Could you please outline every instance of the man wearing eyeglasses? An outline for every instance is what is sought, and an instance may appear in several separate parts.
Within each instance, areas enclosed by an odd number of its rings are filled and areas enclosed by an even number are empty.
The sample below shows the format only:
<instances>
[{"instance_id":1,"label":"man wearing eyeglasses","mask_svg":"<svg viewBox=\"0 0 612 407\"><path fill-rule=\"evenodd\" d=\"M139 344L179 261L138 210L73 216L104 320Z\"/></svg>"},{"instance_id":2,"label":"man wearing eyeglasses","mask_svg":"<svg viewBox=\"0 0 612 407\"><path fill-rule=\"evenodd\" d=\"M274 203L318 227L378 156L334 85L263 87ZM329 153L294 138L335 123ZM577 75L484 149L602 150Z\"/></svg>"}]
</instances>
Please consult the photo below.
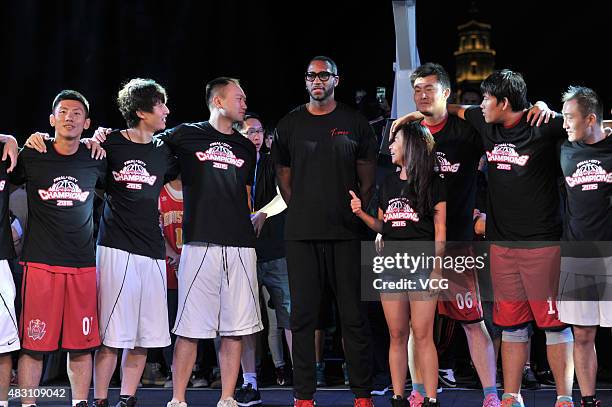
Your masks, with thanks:
<instances>
[{"instance_id":1,"label":"man wearing eyeglasses","mask_svg":"<svg viewBox=\"0 0 612 407\"><path fill-rule=\"evenodd\" d=\"M269 154L262 152L263 141L265 132L260 117L252 113L247 113L242 122L236 124L236 128L254 144L257 152L257 159L255 169L255 177L252 184L251 193L252 222L257 235L255 247L257 255L257 278L259 285L265 287L269 294L274 313L270 323L268 341L274 364L278 384L283 385L287 382L283 350L283 342L277 328L284 331L289 351L291 351L291 334L289 321L290 299L287 266L285 257L284 230L286 205L277 189L274 165ZM258 388L256 370L256 335L243 336L243 344L241 360L244 381L242 387L236 391L235 400L239 406L251 406L262 403Z\"/></svg>"},{"instance_id":2,"label":"man wearing eyeglasses","mask_svg":"<svg viewBox=\"0 0 612 407\"><path fill-rule=\"evenodd\" d=\"M369 202L373 191L377 149L375 136L366 119L349 107L335 100L334 91L340 80L335 62L324 56L317 56L310 61L305 77L305 85L309 95L309 102L288 113L278 124L272 148L280 191L289 208L285 232L291 300L291 326L293 337L293 351L295 407L309 407L314 405L313 396L315 392L315 354L314 335L324 286L328 283L337 299L351 389L355 395L355 406L367 407L373 405L370 395L371 387L371 368L369 358L370 336L365 318L366 312L360 298L360 243L364 230L350 210L347 200L350 191L359 191L362 202Z\"/></svg>"}]
</instances>

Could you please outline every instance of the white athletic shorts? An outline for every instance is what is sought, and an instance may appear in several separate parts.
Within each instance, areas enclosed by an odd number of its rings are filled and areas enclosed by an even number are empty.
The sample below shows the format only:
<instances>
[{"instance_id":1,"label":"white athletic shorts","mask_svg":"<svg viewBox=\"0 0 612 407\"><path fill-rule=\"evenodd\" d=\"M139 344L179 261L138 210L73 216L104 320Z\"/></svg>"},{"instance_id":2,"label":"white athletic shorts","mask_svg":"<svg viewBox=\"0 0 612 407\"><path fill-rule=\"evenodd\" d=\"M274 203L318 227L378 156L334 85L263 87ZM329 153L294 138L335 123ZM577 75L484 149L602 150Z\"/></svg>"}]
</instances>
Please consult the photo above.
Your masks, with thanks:
<instances>
[{"instance_id":1,"label":"white athletic shorts","mask_svg":"<svg viewBox=\"0 0 612 407\"><path fill-rule=\"evenodd\" d=\"M591 326L612 327L612 257L594 258L584 258L562 257L561 262L561 271L559 293L557 304L560 320L565 323L574 325Z\"/></svg>"},{"instance_id":2,"label":"white athletic shorts","mask_svg":"<svg viewBox=\"0 0 612 407\"><path fill-rule=\"evenodd\" d=\"M218 335L223 336L242 336L252 334L263 329L262 319L260 314L255 249L251 248L224 246L203 243L183 245L178 274L178 309L173 334L189 338L214 338Z\"/></svg>"},{"instance_id":3,"label":"white athletic shorts","mask_svg":"<svg viewBox=\"0 0 612 407\"><path fill-rule=\"evenodd\" d=\"M11 352L20 349L20 345L17 321L15 313L14 303L16 294L14 282L7 260L1 260L0 263L0 354Z\"/></svg>"},{"instance_id":4,"label":"white athletic shorts","mask_svg":"<svg viewBox=\"0 0 612 407\"><path fill-rule=\"evenodd\" d=\"M100 337L103 344L109 347L123 349L132 349L136 347L151 348L167 347L170 343L167 303L167 281L165 260L138 255L114 248L98 246L96 256Z\"/></svg>"}]
</instances>

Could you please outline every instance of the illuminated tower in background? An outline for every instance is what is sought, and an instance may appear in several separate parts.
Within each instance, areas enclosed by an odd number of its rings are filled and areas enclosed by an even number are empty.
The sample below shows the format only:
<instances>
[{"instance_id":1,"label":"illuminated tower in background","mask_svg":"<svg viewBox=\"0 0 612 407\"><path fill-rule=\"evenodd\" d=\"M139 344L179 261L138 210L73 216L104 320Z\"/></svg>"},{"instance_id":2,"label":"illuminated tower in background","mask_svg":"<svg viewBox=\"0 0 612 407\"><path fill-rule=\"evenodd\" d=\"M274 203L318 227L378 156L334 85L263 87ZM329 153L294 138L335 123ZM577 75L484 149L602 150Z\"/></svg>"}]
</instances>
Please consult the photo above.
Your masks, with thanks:
<instances>
[{"instance_id":1,"label":"illuminated tower in background","mask_svg":"<svg viewBox=\"0 0 612 407\"><path fill-rule=\"evenodd\" d=\"M460 103L473 104L480 104L480 83L489 75L494 71L495 61L495 52L491 47L491 25L483 22L477 21L476 16L478 11L474 0L470 7L470 21L464 24L458 26L459 44L458 50L454 52L456 60L456 69L457 99Z\"/></svg>"}]
</instances>

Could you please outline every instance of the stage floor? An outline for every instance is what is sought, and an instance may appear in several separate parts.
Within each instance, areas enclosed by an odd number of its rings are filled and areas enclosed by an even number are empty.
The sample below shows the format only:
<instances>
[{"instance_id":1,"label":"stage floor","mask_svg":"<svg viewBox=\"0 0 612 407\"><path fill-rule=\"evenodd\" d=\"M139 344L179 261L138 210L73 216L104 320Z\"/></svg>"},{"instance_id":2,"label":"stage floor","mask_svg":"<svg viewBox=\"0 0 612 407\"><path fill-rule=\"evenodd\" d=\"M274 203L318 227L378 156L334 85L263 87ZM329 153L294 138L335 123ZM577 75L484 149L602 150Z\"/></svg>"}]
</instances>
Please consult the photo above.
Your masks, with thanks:
<instances>
[{"instance_id":1,"label":"stage floor","mask_svg":"<svg viewBox=\"0 0 612 407\"><path fill-rule=\"evenodd\" d=\"M446 389L438 395L443 407L478 407L482 405L482 392L474 389ZM345 388L319 390L315 397L318 407L348 407L353 405L353 397L350 391ZM171 399L171 389L155 388L141 388L138 392L138 406L148 406L165 407L167 401ZM290 388L266 388L261 390L263 407L293 406L292 392ZM187 398L189 407L215 407L220 394L218 390L204 389L188 389ZM522 392L526 407L537 407L554 406L555 396L554 389L548 388L535 391L526 390ZM598 394L602 401L602 406L612 406L612 389L598 389ZM391 394L389 391L386 396L374 396L376 406L388 406ZM112 389L109 395L109 400L112 406L116 403L119 393L118 389ZM70 403L63 403L44 401L38 401L39 406L66 406ZM20 405L17 400L9 402L11 407ZM579 401L579 393L574 391L574 401Z\"/></svg>"}]
</instances>

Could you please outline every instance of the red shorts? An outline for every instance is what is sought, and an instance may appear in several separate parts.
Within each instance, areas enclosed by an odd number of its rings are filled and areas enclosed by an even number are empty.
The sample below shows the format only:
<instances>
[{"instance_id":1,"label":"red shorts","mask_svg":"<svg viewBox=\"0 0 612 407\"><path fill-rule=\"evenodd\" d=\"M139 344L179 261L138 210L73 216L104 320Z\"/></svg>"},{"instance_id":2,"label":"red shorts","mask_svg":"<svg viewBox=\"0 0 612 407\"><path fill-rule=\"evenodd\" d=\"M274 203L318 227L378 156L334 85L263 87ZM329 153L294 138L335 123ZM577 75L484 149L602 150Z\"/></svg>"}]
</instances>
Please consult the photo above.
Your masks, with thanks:
<instances>
[{"instance_id":1,"label":"red shorts","mask_svg":"<svg viewBox=\"0 0 612 407\"><path fill-rule=\"evenodd\" d=\"M22 299L23 303L20 322L20 338L23 349L38 352L50 352L59 349L78 351L83 351L98 347L100 343L97 312L96 275L96 267L77 268L54 266L37 263L25 263L22 290Z\"/></svg>"},{"instance_id":2,"label":"red shorts","mask_svg":"<svg viewBox=\"0 0 612 407\"><path fill-rule=\"evenodd\" d=\"M535 320L538 327L543 328L556 328L565 326L558 318L556 300L559 283L560 269L560 247L556 246L526 249L522 248L509 248L491 244L490 253L490 264L495 301L493 313L493 320L496 325L503 327L515 327Z\"/></svg>"},{"instance_id":3,"label":"red shorts","mask_svg":"<svg viewBox=\"0 0 612 407\"><path fill-rule=\"evenodd\" d=\"M483 314L477 278L477 272L473 267L454 270L444 270L444 278L448 279L448 289L441 290L438 302L438 313L454 320L465 323L473 323L483 321ZM460 247L454 248L447 248L445 255L454 257L456 259L462 256L474 256L472 248L468 246Z\"/></svg>"}]
</instances>

